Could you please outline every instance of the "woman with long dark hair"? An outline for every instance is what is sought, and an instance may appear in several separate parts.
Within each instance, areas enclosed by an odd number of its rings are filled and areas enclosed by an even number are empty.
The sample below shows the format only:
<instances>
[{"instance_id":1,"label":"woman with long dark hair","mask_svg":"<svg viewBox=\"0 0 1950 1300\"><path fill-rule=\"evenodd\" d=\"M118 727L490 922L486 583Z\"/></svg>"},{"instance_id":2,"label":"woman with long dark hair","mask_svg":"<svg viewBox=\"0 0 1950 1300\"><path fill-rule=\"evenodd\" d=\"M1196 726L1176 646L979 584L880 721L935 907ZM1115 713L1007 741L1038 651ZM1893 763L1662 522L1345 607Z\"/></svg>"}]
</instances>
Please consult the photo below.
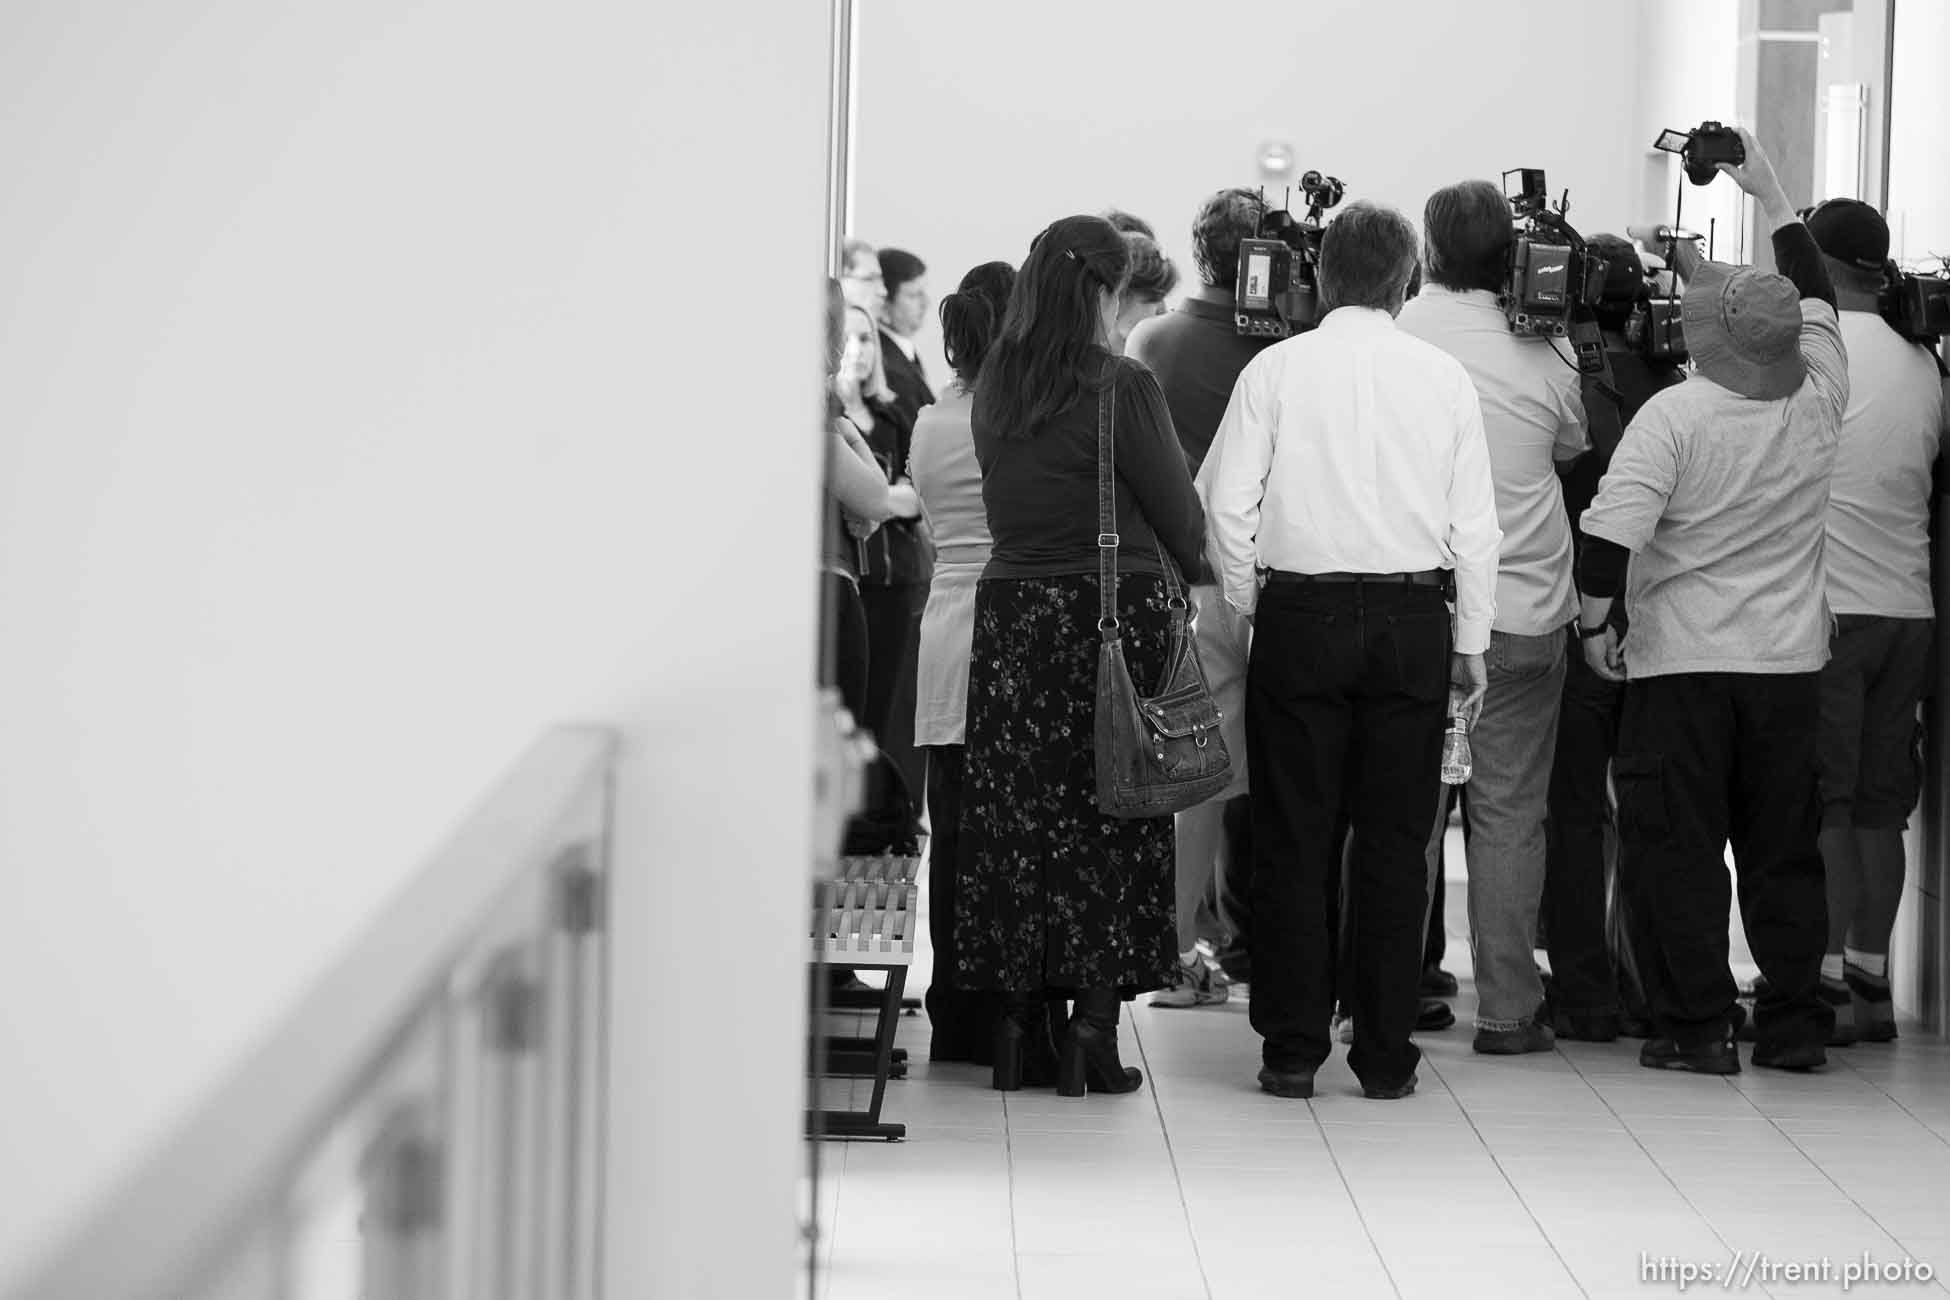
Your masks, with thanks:
<instances>
[{"instance_id":1,"label":"woman with long dark hair","mask_svg":"<svg viewBox=\"0 0 1950 1300\"><path fill-rule=\"evenodd\" d=\"M1134 1091L1142 1076L1119 1061L1116 1034L1121 998L1165 985L1176 966L1172 818L1120 819L1102 815L1095 802L1094 720L1099 632L1098 439L1100 396L1109 394L1115 432L1115 544L1120 578L1115 606L1132 675L1142 685L1158 679L1169 629L1164 564L1195 571L1201 560L1204 519L1161 392L1149 369L1115 354L1116 326L1131 269L1131 249L1113 226L1098 216L1076 216L1054 222L1033 243L977 382L972 424L992 545L976 595L968 693L956 952L961 985L1001 991L1005 1006L994 1036L994 1085L1005 1091L1053 1074L1063 1094ZM1056 1048L1045 1010L1051 996L1073 996L1077 1006Z\"/></svg>"},{"instance_id":2,"label":"woman with long dark hair","mask_svg":"<svg viewBox=\"0 0 1950 1300\"><path fill-rule=\"evenodd\" d=\"M935 403L921 412L913 434L910 471L935 540L935 567L919 634L915 742L926 755L926 793L929 821L929 930L935 965L925 1000L931 1026L930 1059L991 1064L992 995L955 988L955 925L958 914L957 852L965 750L965 706L977 582L989 557L990 543L971 423L975 387L981 365L1000 326L1016 273L1007 262L988 262L972 269L938 306L944 348L955 379Z\"/></svg>"}]
</instances>

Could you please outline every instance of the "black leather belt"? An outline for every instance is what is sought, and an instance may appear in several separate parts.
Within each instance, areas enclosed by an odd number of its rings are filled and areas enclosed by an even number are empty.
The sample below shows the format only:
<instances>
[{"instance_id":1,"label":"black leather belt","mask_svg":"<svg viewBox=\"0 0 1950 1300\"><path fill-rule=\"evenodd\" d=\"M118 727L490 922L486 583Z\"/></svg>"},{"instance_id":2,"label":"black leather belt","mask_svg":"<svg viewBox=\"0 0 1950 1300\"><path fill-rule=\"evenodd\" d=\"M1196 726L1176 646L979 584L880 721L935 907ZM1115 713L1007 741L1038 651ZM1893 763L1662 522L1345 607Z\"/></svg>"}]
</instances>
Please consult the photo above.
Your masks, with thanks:
<instances>
[{"instance_id":1,"label":"black leather belt","mask_svg":"<svg viewBox=\"0 0 1950 1300\"><path fill-rule=\"evenodd\" d=\"M1321 583L1383 585L1400 585L1424 587L1445 587L1450 579L1450 571L1442 568L1410 573L1368 574L1337 572L1306 574L1277 570L1268 570L1268 583L1282 584L1289 583L1298 584Z\"/></svg>"}]
</instances>

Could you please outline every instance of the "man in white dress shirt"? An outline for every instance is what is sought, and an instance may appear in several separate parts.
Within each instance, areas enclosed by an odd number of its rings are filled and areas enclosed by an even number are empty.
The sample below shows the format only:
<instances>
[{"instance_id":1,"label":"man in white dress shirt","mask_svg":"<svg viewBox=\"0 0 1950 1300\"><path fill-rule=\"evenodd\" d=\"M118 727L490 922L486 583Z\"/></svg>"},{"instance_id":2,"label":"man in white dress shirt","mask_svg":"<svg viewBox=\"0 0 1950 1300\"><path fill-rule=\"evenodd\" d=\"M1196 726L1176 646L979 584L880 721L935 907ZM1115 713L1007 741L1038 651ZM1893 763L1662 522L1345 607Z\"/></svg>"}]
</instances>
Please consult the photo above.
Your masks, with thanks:
<instances>
[{"instance_id":1,"label":"man in white dress shirt","mask_svg":"<svg viewBox=\"0 0 1950 1300\"><path fill-rule=\"evenodd\" d=\"M1283 1097L1311 1097L1315 1070L1329 1055L1337 957L1329 899L1342 867L1335 843L1336 816L1346 808L1354 840L1351 883L1354 1037L1348 1060L1369 1098L1399 1098L1414 1090L1419 1052L1409 1039L1417 1014L1426 890L1424 847L1436 794L1450 681L1465 685L1471 714L1482 699L1501 534L1477 395L1460 363L1395 326L1416 261L1416 233L1399 211L1355 202L1327 229L1319 269L1325 317L1318 329L1270 347L1243 370L1200 478L1215 574L1228 602L1256 622L1248 674L1246 732L1255 786L1251 1020L1263 1040L1262 1089ZM1457 609L1453 626L1444 594L1453 580Z\"/></svg>"},{"instance_id":2,"label":"man in white dress shirt","mask_svg":"<svg viewBox=\"0 0 1950 1300\"><path fill-rule=\"evenodd\" d=\"M1513 335L1498 296L1506 277L1514 234L1512 207L1495 184L1469 180L1437 191L1424 207L1429 283L1400 316L1400 329L1437 346L1463 364L1480 399L1503 537L1496 588L1496 614L1487 660L1489 688L1473 743L1474 773L1466 791L1469 920L1478 1002L1474 1051L1504 1056L1552 1048L1553 1029L1535 1018L1544 997L1533 954L1547 866L1545 819L1566 666L1566 628L1576 619L1572 533L1556 469L1589 449L1578 368L1551 340ZM1448 810L1444 799L1432 825L1429 847L1431 873L1442 846Z\"/></svg>"}]
</instances>

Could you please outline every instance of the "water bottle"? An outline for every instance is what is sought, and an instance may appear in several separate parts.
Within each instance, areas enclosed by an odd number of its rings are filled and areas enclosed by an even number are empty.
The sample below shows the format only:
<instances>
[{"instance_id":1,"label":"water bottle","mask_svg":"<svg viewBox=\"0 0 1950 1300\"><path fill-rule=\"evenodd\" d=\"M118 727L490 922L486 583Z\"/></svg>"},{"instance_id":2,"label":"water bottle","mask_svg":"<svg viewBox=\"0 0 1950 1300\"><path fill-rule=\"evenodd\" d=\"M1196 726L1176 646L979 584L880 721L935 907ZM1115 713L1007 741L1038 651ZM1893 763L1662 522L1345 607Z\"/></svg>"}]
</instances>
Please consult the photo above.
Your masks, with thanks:
<instances>
[{"instance_id":1,"label":"water bottle","mask_svg":"<svg viewBox=\"0 0 1950 1300\"><path fill-rule=\"evenodd\" d=\"M1449 718L1444 740L1440 776L1443 785L1460 786L1469 782L1474 768L1467 720L1462 716L1463 693L1458 689L1452 689L1449 698Z\"/></svg>"}]
</instances>

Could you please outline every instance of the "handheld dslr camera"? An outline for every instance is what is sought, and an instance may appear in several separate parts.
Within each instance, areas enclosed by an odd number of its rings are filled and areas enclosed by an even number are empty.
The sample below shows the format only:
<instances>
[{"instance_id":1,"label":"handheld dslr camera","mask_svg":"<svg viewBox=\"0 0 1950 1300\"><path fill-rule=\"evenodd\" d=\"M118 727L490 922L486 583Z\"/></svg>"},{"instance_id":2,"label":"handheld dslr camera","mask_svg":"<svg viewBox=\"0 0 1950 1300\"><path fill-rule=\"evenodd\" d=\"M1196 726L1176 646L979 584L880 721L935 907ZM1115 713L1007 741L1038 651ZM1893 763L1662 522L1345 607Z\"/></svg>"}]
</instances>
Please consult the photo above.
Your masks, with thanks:
<instances>
[{"instance_id":1,"label":"handheld dslr camera","mask_svg":"<svg viewBox=\"0 0 1950 1300\"><path fill-rule=\"evenodd\" d=\"M1316 267L1324 231L1322 214L1344 198L1344 182L1311 170L1300 178L1300 188L1308 206L1305 219L1296 219L1290 211L1291 191L1286 209L1265 209L1255 238L1241 240L1235 292L1235 328L1238 335L1279 339L1313 328L1321 317Z\"/></svg>"},{"instance_id":2,"label":"handheld dslr camera","mask_svg":"<svg viewBox=\"0 0 1950 1300\"><path fill-rule=\"evenodd\" d=\"M1885 284L1879 296L1880 313L1893 329L1906 340L1931 345L1950 333L1950 278L1933 275L1905 273L1892 260L1885 269ZM1950 256L1943 261L1946 275L1950 276Z\"/></svg>"},{"instance_id":3,"label":"handheld dslr camera","mask_svg":"<svg viewBox=\"0 0 1950 1300\"><path fill-rule=\"evenodd\" d=\"M1680 300L1676 297L1657 297L1638 303L1627 319L1624 332L1627 343L1645 360L1652 363L1678 366L1686 363L1689 355L1685 341Z\"/></svg>"},{"instance_id":4,"label":"handheld dslr camera","mask_svg":"<svg viewBox=\"0 0 1950 1300\"><path fill-rule=\"evenodd\" d=\"M1600 374L1606 367L1602 338L1593 310L1601 299L1606 272L1605 261L1589 253L1582 237L1567 222L1568 195L1552 206L1543 170L1524 168L1504 172L1504 189L1517 221L1517 233L1512 245L1509 270L1501 301L1513 334L1571 340L1581 373Z\"/></svg>"},{"instance_id":5,"label":"handheld dslr camera","mask_svg":"<svg viewBox=\"0 0 1950 1300\"><path fill-rule=\"evenodd\" d=\"M1654 148L1681 155L1687 177L1696 186L1708 185L1717 174L1717 164L1741 165L1747 160L1744 145L1737 131L1711 119L1691 131L1663 130L1654 143Z\"/></svg>"}]
</instances>

